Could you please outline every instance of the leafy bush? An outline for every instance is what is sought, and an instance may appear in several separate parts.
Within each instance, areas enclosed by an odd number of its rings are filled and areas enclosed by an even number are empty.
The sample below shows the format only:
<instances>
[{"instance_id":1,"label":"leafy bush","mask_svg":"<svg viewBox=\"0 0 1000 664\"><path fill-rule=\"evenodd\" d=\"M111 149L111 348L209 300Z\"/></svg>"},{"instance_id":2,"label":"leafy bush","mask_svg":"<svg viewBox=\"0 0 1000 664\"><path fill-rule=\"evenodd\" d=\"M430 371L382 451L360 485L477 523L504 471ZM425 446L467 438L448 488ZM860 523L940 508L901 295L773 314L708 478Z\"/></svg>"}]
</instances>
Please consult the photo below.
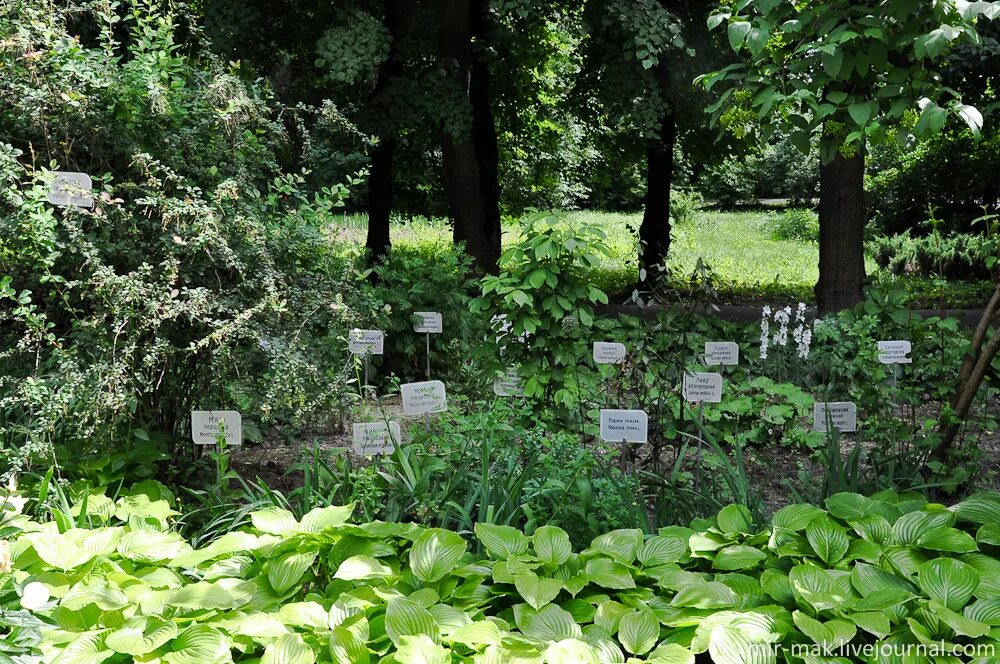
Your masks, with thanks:
<instances>
[{"instance_id":1,"label":"leafy bush","mask_svg":"<svg viewBox=\"0 0 1000 664\"><path fill-rule=\"evenodd\" d=\"M981 215L983 206L994 208L1000 206L1000 194L994 184L1000 177L1000 134L994 131L979 139L964 131L947 133L906 150L902 150L886 160L868 180L867 187L873 221L880 234L893 235L909 230L916 234L926 233L918 226L926 217L926 210L936 208L940 217L948 221L944 230L950 233L961 233L973 230L972 221Z\"/></svg>"},{"instance_id":2,"label":"leafy bush","mask_svg":"<svg viewBox=\"0 0 1000 664\"><path fill-rule=\"evenodd\" d=\"M983 280L992 278L986 259L993 254L994 241L981 235L961 234L946 236L935 234L929 236L915 237L908 231L899 235L873 238L868 244L868 250L880 267L895 275L907 275L958 280Z\"/></svg>"},{"instance_id":3,"label":"leafy bush","mask_svg":"<svg viewBox=\"0 0 1000 664\"><path fill-rule=\"evenodd\" d=\"M676 188L671 191L670 214L672 222L676 224L686 224L692 221L694 217L704 206L704 197L697 191L692 189Z\"/></svg>"},{"instance_id":4,"label":"leafy bush","mask_svg":"<svg viewBox=\"0 0 1000 664\"><path fill-rule=\"evenodd\" d=\"M128 12L120 25L115 3L54 6L32 0L16 0L0 18L0 135L14 144L0 144L0 412L1 473L18 469L41 457L48 467L56 443L74 450L77 458L123 449L164 436L175 452L187 444L187 413L195 406L259 412L260 421L302 424L344 398L344 336L351 325L357 283L348 258L332 248L322 229L349 192L344 185L328 186L313 196L303 193L303 174L282 174L274 154L284 146L285 133L265 89L242 83L233 69L183 54L174 39L178 16L146 5ZM95 175L94 209L55 207L45 200L52 169L84 170Z\"/></svg>"},{"instance_id":5,"label":"leafy bush","mask_svg":"<svg viewBox=\"0 0 1000 664\"><path fill-rule=\"evenodd\" d=\"M810 242L819 242L819 223L818 216L813 210L799 209L790 209L782 213L773 223L771 231L774 240L786 240Z\"/></svg>"},{"instance_id":6,"label":"leafy bush","mask_svg":"<svg viewBox=\"0 0 1000 664\"><path fill-rule=\"evenodd\" d=\"M607 253L606 236L598 226L590 223L572 224L560 216L548 213L538 213L526 218L520 239L505 249L501 257L502 272L497 276L488 276L482 280L482 297L474 303L474 311L489 316L502 316L509 329L499 334L498 343L503 344L504 359L520 366L526 394L559 406L571 408L578 403L578 359L587 354L590 340L587 332L594 326L594 305L608 303L607 295L590 283L590 273Z\"/></svg>"},{"instance_id":7,"label":"leafy bush","mask_svg":"<svg viewBox=\"0 0 1000 664\"><path fill-rule=\"evenodd\" d=\"M252 528L229 533L201 548L193 548L167 527L174 513L168 498L140 492L114 501L96 493L71 508L76 518L57 509L55 522L39 523L7 511L6 528L12 538L4 583L4 647L24 661L115 661L131 657L172 662L223 663L258 655L262 663L385 661L403 663L524 659L569 664L609 661L692 662L703 653L719 664L777 661L778 657L836 657L843 662L870 662L861 649L885 646L911 649L934 644L957 653L977 645L985 662L996 649L997 560L992 554L1000 527L1000 495L974 496L950 509L907 494L882 493L871 498L845 492L830 497L823 508L802 503L777 511L769 528L759 529L744 508L729 505L714 518L666 528L647 538L638 530L616 530L596 537L585 550L575 552L564 530L544 525L529 533L505 526L477 524L473 544L454 532L408 524L348 523L354 506L317 508L299 519L276 506L251 513Z\"/></svg>"},{"instance_id":8,"label":"leafy bush","mask_svg":"<svg viewBox=\"0 0 1000 664\"><path fill-rule=\"evenodd\" d=\"M714 199L720 209L732 209L742 204L752 202L755 198L755 183L752 159L727 156L725 160L718 164L709 167L702 175L700 181L700 192L708 199Z\"/></svg>"}]
</instances>

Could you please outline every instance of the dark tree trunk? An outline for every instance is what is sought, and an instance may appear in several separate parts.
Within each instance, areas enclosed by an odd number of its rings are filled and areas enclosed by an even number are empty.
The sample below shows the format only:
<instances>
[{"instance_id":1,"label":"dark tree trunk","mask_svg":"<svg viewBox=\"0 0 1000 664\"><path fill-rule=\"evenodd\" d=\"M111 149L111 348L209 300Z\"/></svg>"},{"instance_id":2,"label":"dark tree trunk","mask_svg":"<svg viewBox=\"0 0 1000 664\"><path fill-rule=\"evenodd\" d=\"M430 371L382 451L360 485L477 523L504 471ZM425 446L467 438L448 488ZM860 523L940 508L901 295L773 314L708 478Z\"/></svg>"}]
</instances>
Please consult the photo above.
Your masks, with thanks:
<instances>
[{"instance_id":1,"label":"dark tree trunk","mask_svg":"<svg viewBox=\"0 0 1000 664\"><path fill-rule=\"evenodd\" d=\"M672 113L667 113L661 121L660 139L647 145L647 162L646 189L643 220L639 229L640 250L639 263L640 268L650 271L657 266L665 266L671 239L670 210L673 167L673 149L676 137L676 122Z\"/></svg>"},{"instance_id":2,"label":"dark tree trunk","mask_svg":"<svg viewBox=\"0 0 1000 664\"><path fill-rule=\"evenodd\" d=\"M366 244L370 265L376 265L388 259L391 250L390 223L393 206L393 194L396 139L396 130L390 106L394 101L386 98L385 92L393 80L401 74L402 68L398 54L399 20L399 0L386 0L384 21L390 37L390 47L387 60L378 73L376 83L369 96L369 106L379 140L370 153L371 162L368 185L368 230Z\"/></svg>"},{"instance_id":3,"label":"dark tree trunk","mask_svg":"<svg viewBox=\"0 0 1000 664\"><path fill-rule=\"evenodd\" d=\"M498 272L500 248L500 227L497 138L489 94L489 73L486 63L476 60L472 48L473 35L481 36L485 19L485 3L481 0L439 0L439 51L444 67L469 104L471 123L460 135L454 135L446 129L443 134L442 149L445 186L450 211L454 224L455 243L464 243L467 252L481 271L494 274Z\"/></svg>"},{"instance_id":4,"label":"dark tree trunk","mask_svg":"<svg viewBox=\"0 0 1000 664\"><path fill-rule=\"evenodd\" d=\"M390 221L393 204L393 191L395 139L392 135L381 138L371 153L371 162L368 185L368 227L366 247L371 265L379 264L387 258L391 250L390 235Z\"/></svg>"},{"instance_id":5,"label":"dark tree trunk","mask_svg":"<svg viewBox=\"0 0 1000 664\"><path fill-rule=\"evenodd\" d=\"M831 162L820 166L819 247L819 280L815 288L819 313L835 312L853 307L862 300L865 281L864 244L865 213L863 179L865 163L863 149L855 157L845 158L838 152Z\"/></svg>"}]
</instances>

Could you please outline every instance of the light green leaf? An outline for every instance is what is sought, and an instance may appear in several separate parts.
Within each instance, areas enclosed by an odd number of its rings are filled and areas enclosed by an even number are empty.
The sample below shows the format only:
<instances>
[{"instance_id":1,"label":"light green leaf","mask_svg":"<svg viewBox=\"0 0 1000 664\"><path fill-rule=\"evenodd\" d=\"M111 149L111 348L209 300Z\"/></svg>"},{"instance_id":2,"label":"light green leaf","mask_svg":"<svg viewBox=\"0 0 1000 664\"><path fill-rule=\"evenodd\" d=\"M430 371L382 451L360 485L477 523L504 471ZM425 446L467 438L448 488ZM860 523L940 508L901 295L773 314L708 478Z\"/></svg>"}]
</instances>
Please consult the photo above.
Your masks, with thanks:
<instances>
[{"instance_id":1,"label":"light green leaf","mask_svg":"<svg viewBox=\"0 0 1000 664\"><path fill-rule=\"evenodd\" d=\"M724 548L717 553L712 567L719 570L728 571L743 570L755 567L762 562L767 559L767 555L759 549L753 547L741 545L735 545Z\"/></svg>"},{"instance_id":2,"label":"light green leaf","mask_svg":"<svg viewBox=\"0 0 1000 664\"><path fill-rule=\"evenodd\" d=\"M556 579L540 577L530 571L522 571L515 575L515 586L518 592L525 601L536 610L553 601L559 594L563 587L563 583Z\"/></svg>"},{"instance_id":3,"label":"light green leaf","mask_svg":"<svg viewBox=\"0 0 1000 664\"><path fill-rule=\"evenodd\" d=\"M537 529L532 537L533 546L539 560L550 566L559 566L566 562L572 553L572 546L568 534L560 528L552 526L542 526Z\"/></svg>"},{"instance_id":4,"label":"light green leaf","mask_svg":"<svg viewBox=\"0 0 1000 664\"><path fill-rule=\"evenodd\" d=\"M440 628L430 612L422 606L407 598L396 598L388 602L385 615L385 626L386 632L392 642L398 647L402 636L411 635L426 635L435 643L440 640Z\"/></svg>"},{"instance_id":5,"label":"light green leaf","mask_svg":"<svg viewBox=\"0 0 1000 664\"><path fill-rule=\"evenodd\" d=\"M975 569L960 561L950 558L939 558L929 561L920 567L918 575L918 583L921 589L932 599L937 600L947 608L953 611L958 611L964 608L975 592L980 580L980 575Z\"/></svg>"},{"instance_id":6,"label":"light green leaf","mask_svg":"<svg viewBox=\"0 0 1000 664\"><path fill-rule=\"evenodd\" d=\"M221 632L211 627L200 625L196 625L187 628L176 638L168 644L170 651L162 656L163 663L171 664L228 664L232 661L229 641Z\"/></svg>"},{"instance_id":7,"label":"light green leaf","mask_svg":"<svg viewBox=\"0 0 1000 664\"><path fill-rule=\"evenodd\" d=\"M726 534L749 534L752 529L752 517L748 509L742 505L732 504L723 508L718 515L717 522L720 530Z\"/></svg>"},{"instance_id":8,"label":"light green leaf","mask_svg":"<svg viewBox=\"0 0 1000 664\"><path fill-rule=\"evenodd\" d=\"M729 22L728 31L728 36L730 44L734 51L739 51L753 26L749 22L741 21Z\"/></svg>"},{"instance_id":9,"label":"light green leaf","mask_svg":"<svg viewBox=\"0 0 1000 664\"><path fill-rule=\"evenodd\" d=\"M637 556L640 563L645 567L651 567L680 562L688 553L687 541L678 537L666 536L655 536L646 541L639 550Z\"/></svg>"},{"instance_id":10,"label":"light green leaf","mask_svg":"<svg viewBox=\"0 0 1000 664\"><path fill-rule=\"evenodd\" d=\"M286 535L298 531L299 525L293 514L286 510L276 507L269 507L262 510L251 512L250 516L253 527L262 532L275 535Z\"/></svg>"},{"instance_id":11,"label":"light green leaf","mask_svg":"<svg viewBox=\"0 0 1000 664\"><path fill-rule=\"evenodd\" d=\"M484 523L476 523L474 530L477 537L483 544L491 558L505 561L508 557L521 555L527 551L529 543L528 539L521 531L509 526Z\"/></svg>"},{"instance_id":12,"label":"light green leaf","mask_svg":"<svg viewBox=\"0 0 1000 664\"><path fill-rule=\"evenodd\" d=\"M349 581L388 577L394 575L393 569L373 557L364 555L350 557L341 563L338 568L334 578Z\"/></svg>"},{"instance_id":13,"label":"light green leaf","mask_svg":"<svg viewBox=\"0 0 1000 664\"><path fill-rule=\"evenodd\" d=\"M344 506L331 506L316 508L305 514L302 520L300 529L305 532L317 533L327 529L343 525L349 520L355 509L355 502Z\"/></svg>"},{"instance_id":14,"label":"light green leaf","mask_svg":"<svg viewBox=\"0 0 1000 664\"><path fill-rule=\"evenodd\" d=\"M618 636L619 640L627 652L636 655L642 655L650 651L655 646L659 639L659 622L650 610L646 610L632 612L621 617L619 624Z\"/></svg>"},{"instance_id":15,"label":"light green leaf","mask_svg":"<svg viewBox=\"0 0 1000 664\"><path fill-rule=\"evenodd\" d=\"M283 594L298 584L305 573L312 565L316 557L316 552L290 552L276 559L269 560L265 566L268 580L276 593Z\"/></svg>"},{"instance_id":16,"label":"light green leaf","mask_svg":"<svg viewBox=\"0 0 1000 664\"><path fill-rule=\"evenodd\" d=\"M314 664L316 657L313 651L298 634L290 633L281 637L267 646L259 664Z\"/></svg>"},{"instance_id":17,"label":"light green leaf","mask_svg":"<svg viewBox=\"0 0 1000 664\"><path fill-rule=\"evenodd\" d=\"M549 645L545 652L545 661L549 664L601 664L599 653L591 645L576 639L565 639Z\"/></svg>"},{"instance_id":18,"label":"light green leaf","mask_svg":"<svg viewBox=\"0 0 1000 664\"><path fill-rule=\"evenodd\" d=\"M178 633L178 629L175 623L171 621L165 621L155 617L143 617L134 617L127 621L123 627L107 635L105 642L106 646L116 652L136 656L145 655L155 650L175 637Z\"/></svg>"},{"instance_id":19,"label":"light green leaf","mask_svg":"<svg viewBox=\"0 0 1000 664\"><path fill-rule=\"evenodd\" d=\"M623 563L630 564L634 562L639 549L643 542L643 535L641 530L635 529L621 529L604 534L594 539L591 544L591 549L606 554Z\"/></svg>"},{"instance_id":20,"label":"light green leaf","mask_svg":"<svg viewBox=\"0 0 1000 664\"><path fill-rule=\"evenodd\" d=\"M695 656L689 649L675 643L663 643L649 654L647 661L653 664L695 664Z\"/></svg>"},{"instance_id":21,"label":"light green leaf","mask_svg":"<svg viewBox=\"0 0 1000 664\"><path fill-rule=\"evenodd\" d=\"M828 517L824 516L813 520L806 528L806 536L812 548L823 561L831 565L841 560L847 552L849 545L849 540L845 530Z\"/></svg>"},{"instance_id":22,"label":"light green leaf","mask_svg":"<svg viewBox=\"0 0 1000 664\"><path fill-rule=\"evenodd\" d=\"M585 571L587 578L593 583L605 588L618 590L634 588L635 582L628 568L623 564L604 558L598 558L587 561Z\"/></svg>"},{"instance_id":23,"label":"light green leaf","mask_svg":"<svg viewBox=\"0 0 1000 664\"><path fill-rule=\"evenodd\" d=\"M456 533L444 529L434 528L423 531L413 544L409 556L409 562L410 568L416 578L428 583L436 582L452 572L455 568L465 553L467 544L464 539Z\"/></svg>"},{"instance_id":24,"label":"light green leaf","mask_svg":"<svg viewBox=\"0 0 1000 664\"><path fill-rule=\"evenodd\" d=\"M573 618L571 614L554 604L548 604L537 611L526 605L519 605L515 607L515 621L521 632L527 636L544 641L560 641L567 638L578 639L582 637L582 630Z\"/></svg>"}]
</instances>

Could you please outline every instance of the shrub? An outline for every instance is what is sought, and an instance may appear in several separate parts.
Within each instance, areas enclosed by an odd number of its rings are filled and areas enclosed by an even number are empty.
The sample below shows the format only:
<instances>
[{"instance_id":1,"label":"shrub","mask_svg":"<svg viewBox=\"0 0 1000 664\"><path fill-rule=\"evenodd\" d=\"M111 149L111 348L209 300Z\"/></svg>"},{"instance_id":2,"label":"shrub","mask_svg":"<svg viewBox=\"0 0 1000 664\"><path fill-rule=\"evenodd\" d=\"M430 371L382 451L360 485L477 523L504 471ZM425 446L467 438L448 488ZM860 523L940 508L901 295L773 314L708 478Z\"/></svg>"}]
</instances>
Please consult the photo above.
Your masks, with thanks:
<instances>
[{"instance_id":1,"label":"shrub","mask_svg":"<svg viewBox=\"0 0 1000 664\"><path fill-rule=\"evenodd\" d=\"M755 177L753 172L752 159L742 159L731 156L727 156L725 160L708 168L702 176L700 182L700 192L708 199L715 199L719 208L726 209L732 209L741 204L752 202L755 198Z\"/></svg>"},{"instance_id":2,"label":"shrub","mask_svg":"<svg viewBox=\"0 0 1000 664\"><path fill-rule=\"evenodd\" d=\"M698 191L691 189L677 188L672 190L671 194L670 209L670 215L673 223L682 225L687 224L693 221L695 216L704 206L704 198Z\"/></svg>"},{"instance_id":3,"label":"shrub","mask_svg":"<svg viewBox=\"0 0 1000 664\"><path fill-rule=\"evenodd\" d=\"M803 209L791 209L784 212L773 221L771 228L772 238L776 240L785 240L811 242L819 242L819 220L815 211Z\"/></svg>"},{"instance_id":4,"label":"shrub","mask_svg":"<svg viewBox=\"0 0 1000 664\"><path fill-rule=\"evenodd\" d=\"M227 534L201 548L193 548L167 526L175 513L167 499L152 487L116 501L96 493L65 507L78 515L76 521L57 510L57 520L44 525L8 511L5 525L13 540L4 581L5 648L27 661L93 661L132 657L172 662L233 662L233 651L265 663L389 661L401 663L526 659L570 664L608 661L693 662L705 653L717 664L770 662L815 651L843 655L838 662L869 662L861 648L937 646L958 650L976 645L987 660L999 645L992 634L998 588L994 551L1000 520L1000 496L977 495L949 509L908 494L885 492L871 498L845 492L830 497L823 507L795 504L776 512L769 528L759 528L746 509L733 504L689 527L670 526L647 538L638 530L617 530L595 537L583 551L575 552L564 530L544 525L529 533L501 525L477 523L472 543L454 532L411 524L349 523L353 505L317 508L300 519L275 506L251 513L252 527Z\"/></svg>"},{"instance_id":5,"label":"shrub","mask_svg":"<svg viewBox=\"0 0 1000 664\"><path fill-rule=\"evenodd\" d=\"M958 280L991 279L991 271L987 266L987 258L993 254L994 241L981 235L965 234L942 236L937 234L921 237L914 237L908 232L899 235L875 238L868 243L869 252L880 267L895 275L930 277Z\"/></svg>"}]
</instances>

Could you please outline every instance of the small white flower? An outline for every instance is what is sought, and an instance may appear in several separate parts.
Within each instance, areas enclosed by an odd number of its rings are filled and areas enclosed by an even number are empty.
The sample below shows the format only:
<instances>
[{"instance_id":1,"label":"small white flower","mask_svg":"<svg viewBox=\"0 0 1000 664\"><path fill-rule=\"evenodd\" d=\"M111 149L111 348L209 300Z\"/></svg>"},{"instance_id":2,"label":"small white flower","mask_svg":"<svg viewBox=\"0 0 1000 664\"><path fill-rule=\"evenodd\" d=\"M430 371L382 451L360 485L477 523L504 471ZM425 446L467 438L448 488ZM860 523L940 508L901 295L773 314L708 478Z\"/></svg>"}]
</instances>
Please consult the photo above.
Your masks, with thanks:
<instances>
[{"instance_id":1,"label":"small white flower","mask_svg":"<svg viewBox=\"0 0 1000 664\"><path fill-rule=\"evenodd\" d=\"M50 593L48 587L42 583L38 582L31 582L23 588L20 602L22 607L30 611L36 611L43 607L50 599Z\"/></svg>"}]
</instances>

